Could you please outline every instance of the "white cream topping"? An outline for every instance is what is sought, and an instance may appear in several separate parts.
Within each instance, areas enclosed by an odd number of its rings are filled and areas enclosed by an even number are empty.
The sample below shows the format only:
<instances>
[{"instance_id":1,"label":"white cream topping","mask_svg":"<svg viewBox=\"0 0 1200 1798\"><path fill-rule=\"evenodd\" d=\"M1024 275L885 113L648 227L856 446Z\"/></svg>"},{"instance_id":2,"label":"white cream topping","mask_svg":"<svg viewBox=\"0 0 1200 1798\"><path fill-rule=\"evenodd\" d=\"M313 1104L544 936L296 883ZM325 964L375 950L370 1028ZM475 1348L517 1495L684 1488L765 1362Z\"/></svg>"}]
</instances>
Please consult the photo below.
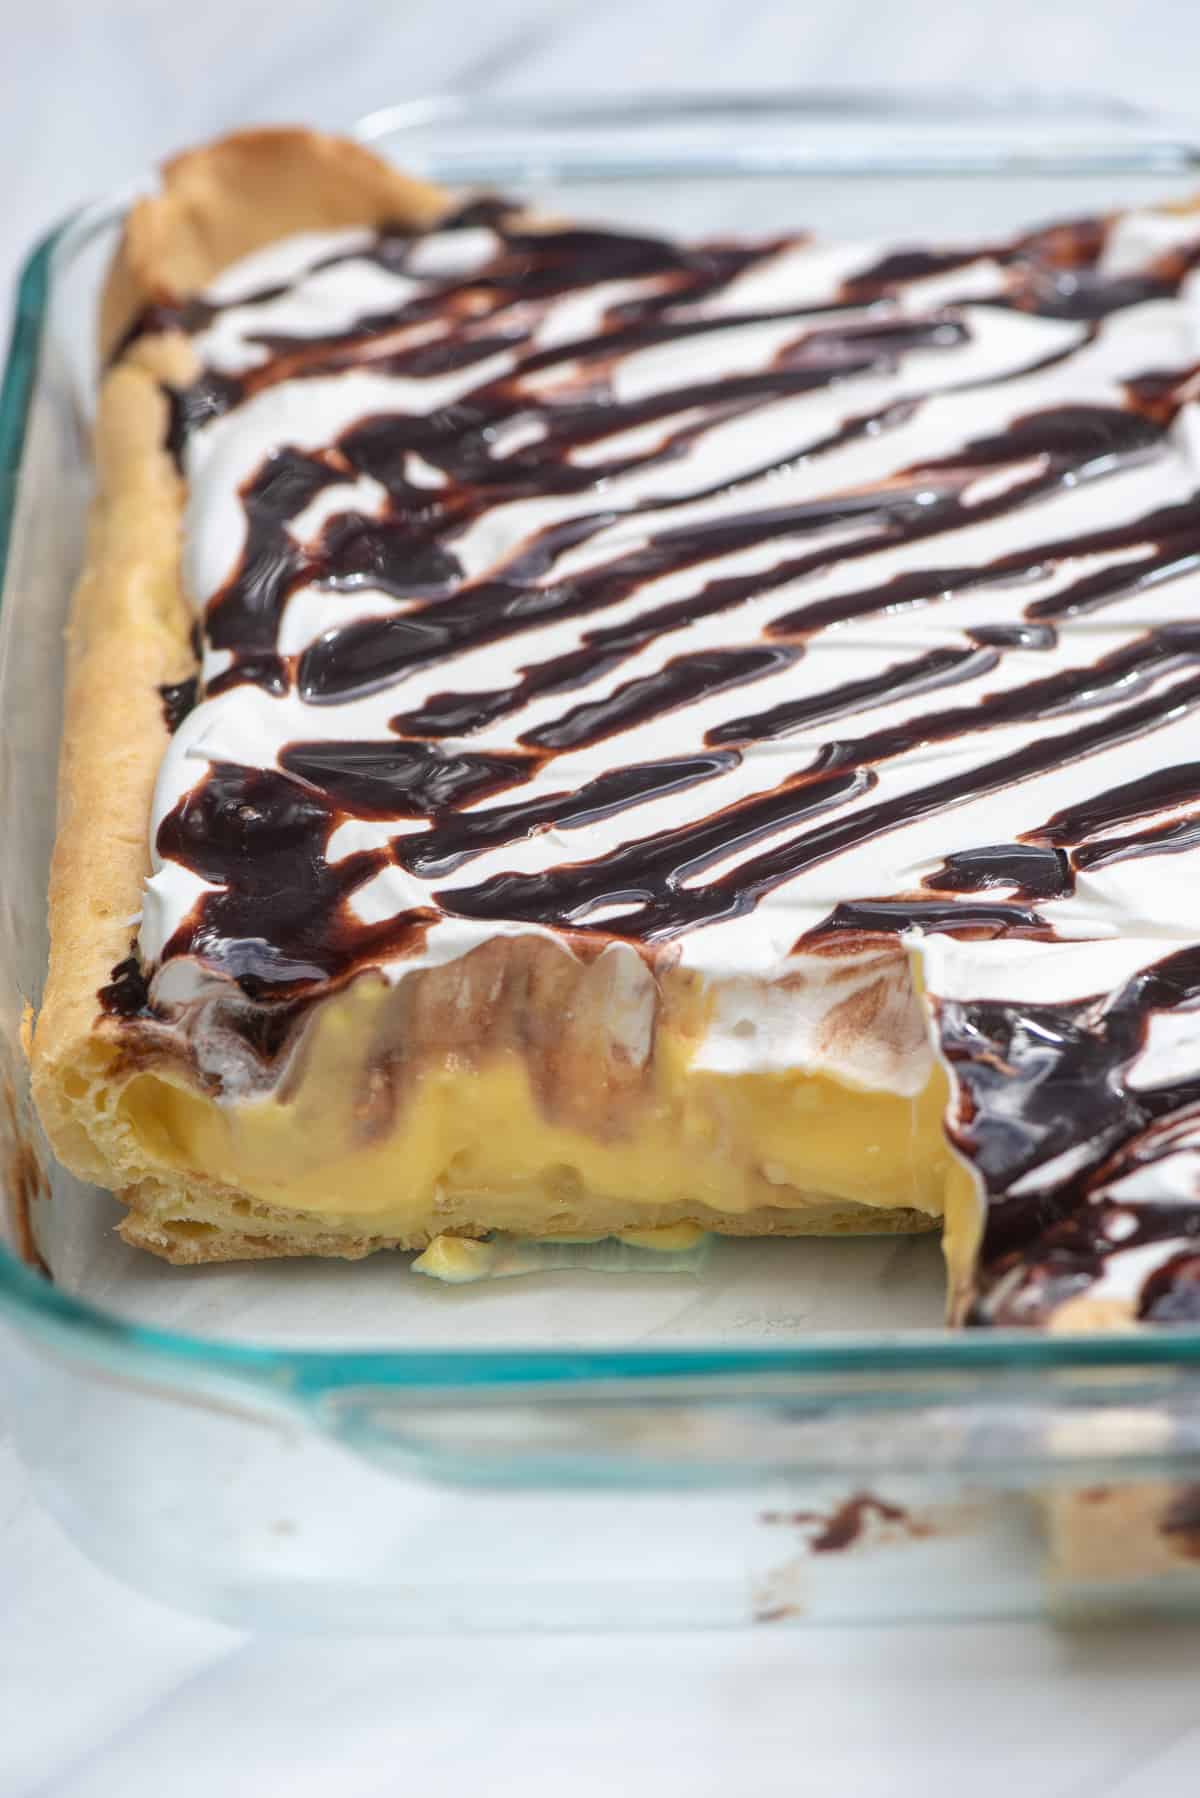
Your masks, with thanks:
<instances>
[{"instance_id":1,"label":"white cream topping","mask_svg":"<svg viewBox=\"0 0 1200 1798\"><path fill-rule=\"evenodd\" d=\"M945 343L898 350L824 385L706 420L694 404L574 449L576 467L649 452L679 432L674 454L606 478L599 487L496 504L447 542L468 581L491 576L539 531L591 514L598 528L547 566L543 585L577 580L644 549L656 536L880 489L906 494L915 514L934 504L948 477L933 464L1035 412L1064 406L1126 407L1128 379L1200 360L1196 287L1114 311L1099 327L995 307L1009 271L988 259L899 288L895 302L836 310L838 284L876 263L886 245L799 245L764 259L715 294L670 315L699 320L815 304L822 312L683 337L624 354L607 374L609 400L629 404L820 355L820 335L927 317L953 301ZM1005 581L965 587L952 571L1117 526L1190 499L1200 482L1200 414L1187 405L1156 455L1105 464L993 518L985 508L1046 466L1038 456L964 473L962 521L936 536L896 544L869 510L731 549L714 529L711 557L641 579L628 597L415 667L379 692L327 705L240 685L202 702L172 738L155 795L154 830L217 761L270 769L287 743L388 738L390 721L447 690L490 692L516 685L525 670L714 582L761 575L762 590L726 612L691 613L576 689L545 693L462 739L464 750L510 752L579 705L607 700L681 656L778 642L763 632L779 620L924 569L947 571L944 596L921 606L895 601L815 631L797 660L552 757L520 787L477 802L474 813L576 789L613 768L697 752L709 730L787 702L820 702L831 690L939 650L967 650L973 631L1010 623L1093 572L1145 554L1152 544L1047 562ZM1120 693L1040 718L924 741L878 763L872 789L738 846L683 883L705 885L821 825L1019 755L1034 741L1061 745L1061 759L1029 778L998 785L867 838L764 892L749 909L683 933L679 953L718 993L702 1065L727 1072L796 1066L910 1094L925 1084L931 1058L918 1002L897 987L891 1028L866 1040L828 1035L830 1008L845 996L821 958L792 951L839 904L914 892L953 853L1016 840L1080 798L1196 756L1197 714L1181 708L1144 734L1072 760L1077 734L1116 707L1184 685L1195 665L1184 662ZM504 874L536 874L697 822L818 766L828 747L961 707L1076 669L1083 672L1149 629L1196 618L1200 575L1185 574L1054 624L1054 646L980 653L966 679L881 697L773 738L742 743L723 774L574 826L541 828L426 881L390 866L353 894L353 913L375 923ZM553 297L520 315L531 339L452 372L416 377L367 366L268 384L188 438L185 581L198 617L235 574L248 537L243 489L277 448L325 451L361 420L391 413L441 415L487 384L518 375L521 357L594 334L614 307L655 292L655 281L628 279ZM918 941L932 991L1020 999L1101 991L1194 930L1195 853L1129 859L1079 873L1069 896L1031 901L1066 944ZM195 341L205 364L224 376L260 369L268 354L256 336L325 336L483 267L496 248L491 231L471 230L426 239L401 275L371 262L361 233L291 240L225 273L209 295L222 302L286 285L269 299L228 306ZM293 657L351 621L416 615L425 599L381 590L364 579L349 592L302 584L286 601L277 648ZM204 887L194 873L156 854L139 944L152 966ZM1147 214L1122 221L1108 240L1101 268L1123 275L1200 236L1194 220ZM388 497L378 480L354 475L322 491L288 529L308 546L345 513L381 517ZM447 915L431 926L422 949L385 964L389 978L461 954L493 935L543 928L517 919L480 923ZM426 830L425 822L361 819L342 824L328 847L331 861ZM523 392L542 406L580 400L581 364L561 363L526 377ZM546 415L519 410L494 431L491 456L514 457L544 440ZM398 332L406 348L452 334L452 325L423 318ZM435 492L444 477L414 450L404 477ZM879 424L818 455L804 452L868 414ZM799 557L812 563L788 583L771 585L773 573ZM581 923L614 914L607 900Z\"/></svg>"}]
</instances>

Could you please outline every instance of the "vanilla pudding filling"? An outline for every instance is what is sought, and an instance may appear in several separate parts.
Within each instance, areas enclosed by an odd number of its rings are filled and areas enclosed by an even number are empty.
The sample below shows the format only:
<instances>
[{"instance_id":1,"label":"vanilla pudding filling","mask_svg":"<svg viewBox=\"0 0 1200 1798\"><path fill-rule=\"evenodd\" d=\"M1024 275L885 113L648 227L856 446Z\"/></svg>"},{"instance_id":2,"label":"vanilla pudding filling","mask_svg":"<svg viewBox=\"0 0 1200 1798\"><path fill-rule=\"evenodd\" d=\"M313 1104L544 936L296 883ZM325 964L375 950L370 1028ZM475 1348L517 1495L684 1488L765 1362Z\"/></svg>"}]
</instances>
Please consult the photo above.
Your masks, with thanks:
<instances>
[{"instance_id":1,"label":"vanilla pudding filling","mask_svg":"<svg viewBox=\"0 0 1200 1798\"><path fill-rule=\"evenodd\" d=\"M1188 1260L1197 1190L1187 1131L1200 985L1194 902L1200 795L1196 366L1200 222L1185 213L1093 220L957 252L789 239L685 245L602 230L532 227L500 202L482 202L432 233L308 232L227 269L191 310L194 378L172 393L173 440L187 489L182 569L200 644L197 701L175 727L154 795L149 876L135 954L105 1004L129 1024L119 1121L162 1168L201 1171L255 1202L417 1248L446 1231L548 1235L703 1224L736 1231L914 1227L946 1217L955 1309L980 1321L1041 1322L1058 1303L1120 1290L1135 1310L1171 1258ZM1146 1157L1173 1170L1170 1202L1133 1179ZM1166 1076L1139 1078L1155 1044Z\"/></svg>"}]
</instances>

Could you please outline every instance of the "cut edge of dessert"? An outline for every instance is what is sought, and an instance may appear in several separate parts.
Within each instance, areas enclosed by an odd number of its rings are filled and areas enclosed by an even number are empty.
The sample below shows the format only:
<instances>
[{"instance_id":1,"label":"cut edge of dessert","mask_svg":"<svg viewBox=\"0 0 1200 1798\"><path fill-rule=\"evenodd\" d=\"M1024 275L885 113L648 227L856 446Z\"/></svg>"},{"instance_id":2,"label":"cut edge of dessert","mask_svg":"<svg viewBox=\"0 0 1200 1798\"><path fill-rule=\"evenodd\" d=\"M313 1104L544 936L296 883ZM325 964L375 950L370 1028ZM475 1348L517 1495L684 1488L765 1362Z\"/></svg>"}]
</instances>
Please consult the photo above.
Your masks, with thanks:
<instances>
[{"instance_id":1,"label":"cut edge of dessert","mask_svg":"<svg viewBox=\"0 0 1200 1798\"><path fill-rule=\"evenodd\" d=\"M547 933L509 934L390 985L367 970L319 999L289 1039L286 1072L233 1103L216 1099L176 1028L119 1018L96 1001L132 970L128 920L139 913L149 866L143 826L168 739L161 694L196 675L190 612L180 586L183 481L168 451L168 393L197 375L196 357L171 313L244 255L297 232L386 224L420 232L436 224L453 200L350 142L284 128L239 133L165 164L161 192L133 206L103 296L100 339L111 361L101 389L95 438L98 491L69 631L60 821L51 884L52 958L32 1054L35 1100L57 1154L79 1176L111 1188L129 1208L125 1239L178 1263L300 1254L351 1256L498 1231L538 1237L666 1231L682 1222L729 1234L889 1233L937 1228L954 1159L941 1130L946 1077L928 1054L919 1090L902 1096L796 1070L734 1076L693 1066L716 994L666 957ZM844 1010L886 1010L878 989L891 988L903 1031L920 1030L906 952L882 950L866 984L856 972ZM227 1005L242 1031L254 1006L233 993Z\"/></svg>"}]
</instances>

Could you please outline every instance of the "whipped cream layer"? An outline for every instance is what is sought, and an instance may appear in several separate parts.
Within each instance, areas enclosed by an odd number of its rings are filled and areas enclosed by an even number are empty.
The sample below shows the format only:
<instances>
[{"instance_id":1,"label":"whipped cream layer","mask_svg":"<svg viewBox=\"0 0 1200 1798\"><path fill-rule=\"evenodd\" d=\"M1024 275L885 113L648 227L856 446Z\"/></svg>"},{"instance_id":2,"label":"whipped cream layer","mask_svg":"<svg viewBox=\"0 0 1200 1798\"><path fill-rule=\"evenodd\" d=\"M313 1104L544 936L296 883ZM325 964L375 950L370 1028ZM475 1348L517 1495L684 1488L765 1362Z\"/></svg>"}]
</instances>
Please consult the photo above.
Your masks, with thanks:
<instances>
[{"instance_id":1,"label":"whipped cream layer","mask_svg":"<svg viewBox=\"0 0 1200 1798\"><path fill-rule=\"evenodd\" d=\"M260 1004L313 993L368 966L395 979L508 932L622 943L695 969L721 989L703 1056L716 1069L811 1065L864 1085L915 1093L929 1076L928 1016L967 1118L973 1045L953 1008L989 998L999 951L1071 956L1071 1002L1114 991L1113 958L1141 970L1199 938L1200 746L1200 215L1160 213L1075 221L1001 243L913 248L786 239L690 244L593 229L534 229L518 212L485 200L424 238L361 231L297 238L246 259L188 305L145 321L190 331L202 373L172 399L173 441L189 484L184 569L202 647L198 701L177 726L158 783L139 956L152 1003L168 1012L218 980ZM952 951L953 983L925 1004L900 991L888 1029L830 1036L822 1027L847 958L901 943ZM1197 1066L1196 1032L1161 1037L1171 1079ZM1012 1187L989 1174L965 1124L956 1139L990 1200ZM1194 1191L1187 1132L1172 1139L1179 1193ZM787 981L788 1000L767 1004L762 988Z\"/></svg>"}]
</instances>

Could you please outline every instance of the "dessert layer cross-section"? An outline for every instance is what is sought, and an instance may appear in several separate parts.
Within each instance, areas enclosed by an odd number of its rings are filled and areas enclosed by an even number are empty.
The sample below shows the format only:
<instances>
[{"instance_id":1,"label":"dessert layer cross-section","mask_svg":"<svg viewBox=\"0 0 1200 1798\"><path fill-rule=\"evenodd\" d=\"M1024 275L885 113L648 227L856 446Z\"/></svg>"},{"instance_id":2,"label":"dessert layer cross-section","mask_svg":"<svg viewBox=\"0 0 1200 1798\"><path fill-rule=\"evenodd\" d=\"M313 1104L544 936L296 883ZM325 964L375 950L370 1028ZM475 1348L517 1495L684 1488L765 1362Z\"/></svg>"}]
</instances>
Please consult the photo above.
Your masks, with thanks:
<instances>
[{"instance_id":1,"label":"dessert layer cross-section","mask_svg":"<svg viewBox=\"0 0 1200 1798\"><path fill-rule=\"evenodd\" d=\"M501 1230L540 1237L699 1226L746 1233L915 1229L946 1219L955 1313L983 1322L1109 1321L1194 1314L1200 1289L1200 921L1200 414L1200 214L1165 210L1082 219L958 245L834 241L805 234L692 242L544 217L502 199L442 195L347 144L286 132L248 134L178 160L133 215L108 288L95 515L72 631L51 974L34 1050L38 1102L62 1159L126 1199L130 1239L177 1260L370 1249Z\"/></svg>"}]
</instances>

